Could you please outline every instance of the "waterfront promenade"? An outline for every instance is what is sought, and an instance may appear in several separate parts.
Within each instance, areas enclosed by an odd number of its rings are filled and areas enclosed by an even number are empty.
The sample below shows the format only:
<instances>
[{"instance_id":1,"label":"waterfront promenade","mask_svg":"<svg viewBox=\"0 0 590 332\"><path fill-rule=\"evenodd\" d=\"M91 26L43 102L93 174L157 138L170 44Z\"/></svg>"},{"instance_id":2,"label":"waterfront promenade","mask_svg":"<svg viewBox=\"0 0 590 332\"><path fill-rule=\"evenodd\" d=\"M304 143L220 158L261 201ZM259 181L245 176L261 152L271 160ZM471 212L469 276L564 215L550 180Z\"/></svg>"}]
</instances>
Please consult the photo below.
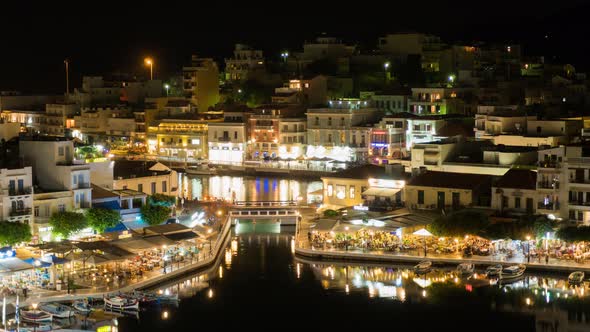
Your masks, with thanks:
<instances>
[{"instance_id":1,"label":"waterfront promenade","mask_svg":"<svg viewBox=\"0 0 590 332\"><path fill-rule=\"evenodd\" d=\"M384 262L414 264L424 260L431 260L434 264L445 265L451 265L455 266L461 263L468 262L475 264L477 268L484 269L489 265L500 264L507 266L517 264L526 264L528 271L537 271L563 273L569 273L575 271L583 271L590 274L590 263L580 263L573 261L565 261L560 259L550 258L547 263L544 258L540 261L536 259L527 260L521 253L509 258L502 254L483 256L473 255L469 257L463 257L461 253L455 253L445 254L433 253L429 251L425 257L423 248L416 249L402 252L396 252L380 250L354 249L350 248L347 250L313 246L308 242L307 234L310 229L308 223L304 221L297 226L295 245L295 251L296 255L315 259L338 260L353 262Z\"/></svg>"},{"instance_id":2,"label":"waterfront promenade","mask_svg":"<svg viewBox=\"0 0 590 332\"><path fill-rule=\"evenodd\" d=\"M31 289L26 299L20 296L20 306L24 307L34 303L61 301L67 301L85 298L102 298L106 295L121 292L127 292L135 290L140 290L155 286L167 280L175 278L194 271L206 268L215 263L218 258L230 239L231 225L229 218L225 218L220 231L215 238L210 248L195 256L193 260L187 260L184 262L174 263L167 266L164 274L164 268L159 268L145 273L140 280L133 280L118 287L96 287L73 290L68 294L66 290L57 291L37 289ZM13 295L12 297L7 297L7 303L14 303L16 299Z\"/></svg>"}]
</instances>

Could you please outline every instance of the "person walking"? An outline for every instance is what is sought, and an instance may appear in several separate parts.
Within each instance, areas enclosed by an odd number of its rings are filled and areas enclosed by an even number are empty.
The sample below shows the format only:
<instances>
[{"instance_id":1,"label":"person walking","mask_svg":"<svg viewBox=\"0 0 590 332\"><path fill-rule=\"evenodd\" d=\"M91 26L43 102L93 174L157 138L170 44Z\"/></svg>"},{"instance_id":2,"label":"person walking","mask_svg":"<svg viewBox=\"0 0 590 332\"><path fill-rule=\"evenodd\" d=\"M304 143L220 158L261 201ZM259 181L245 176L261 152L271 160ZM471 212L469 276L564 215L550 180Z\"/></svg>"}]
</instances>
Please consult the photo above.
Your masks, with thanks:
<instances>
[{"instance_id":1,"label":"person walking","mask_svg":"<svg viewBox=\"0 0 590 332\"><path fill-rule=\"evenodd\" d=\"M549 262L549 256L548 253L545 257L545 261L547 265Z\"/></svg>"}]
</instances>

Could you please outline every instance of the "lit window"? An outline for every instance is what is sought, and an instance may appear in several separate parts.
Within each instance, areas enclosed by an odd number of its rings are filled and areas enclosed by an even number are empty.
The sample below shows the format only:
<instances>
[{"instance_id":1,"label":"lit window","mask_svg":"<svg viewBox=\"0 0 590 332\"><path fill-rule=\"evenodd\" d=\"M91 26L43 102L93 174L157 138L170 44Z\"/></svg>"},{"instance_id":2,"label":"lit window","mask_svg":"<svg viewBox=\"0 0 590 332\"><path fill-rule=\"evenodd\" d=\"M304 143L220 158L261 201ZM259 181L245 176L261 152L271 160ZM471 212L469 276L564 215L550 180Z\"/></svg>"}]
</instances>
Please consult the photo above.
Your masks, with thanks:
<instances>
[{"instance_id":1,"label":"lit window","mask_svg":"<svg viewBox=\"0 0 590 332\"><path fill-rule=\"evenodd\" d=\"M200 144L200 139L191 139L191 144L196 145Z\"/></svg>"},{"instance_id":2,"label":"lit window","mask_svg":"<svg viewBox=\"0 0 590 332\"><path fill-rule=\"evenodd\" d=\"M327 188L327 196L332 197L333 195L333 187L332 185L328 185Z\"/></svg>"},{"instance_id":3,"label":"lit window","mask_svg":"<svg viewBox=\"0 0 590 332\"><path fill-rule=\"evenodd\" d=\"M355 197L355 188L354 186L350 186L349 191L349 198L354 199Z\"/></svg>"},{"instance_id":4,"label":"lit window","mask_svg":"<svg viewBox=\"0 0 590 332\"><path fill-rule=\"evenodd\" d=\"M339 199L345 199L346 195L346 186L342 185L336 185L336 197Z\"/></svg>"}]
</instances>

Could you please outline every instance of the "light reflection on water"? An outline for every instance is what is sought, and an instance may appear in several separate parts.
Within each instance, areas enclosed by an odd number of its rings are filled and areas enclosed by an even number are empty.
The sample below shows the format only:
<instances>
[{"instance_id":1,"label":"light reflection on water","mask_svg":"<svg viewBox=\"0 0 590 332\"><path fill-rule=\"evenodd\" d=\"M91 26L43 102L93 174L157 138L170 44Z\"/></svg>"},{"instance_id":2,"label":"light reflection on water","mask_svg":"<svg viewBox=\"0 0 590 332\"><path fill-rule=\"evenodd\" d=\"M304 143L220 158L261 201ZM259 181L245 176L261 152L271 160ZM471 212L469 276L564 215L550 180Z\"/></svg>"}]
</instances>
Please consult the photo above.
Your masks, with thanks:
<instances>
[{"instance_id":1,"label":"light reflection on water","mask_svg":"<svg viewBox=\"0 0 590 332\"><path fill-rule=\"evenodd\" d=\"M227 200L250 201L258 200L263 201L274 201L301 200L305 202L310 198L308 194L322 188L322 181L297 180L263 177L248 177L216 176L196 176L179 173L179 179L180 195L184 194L186 198L191 200L195 198L201 200L208 197L213 198L222 198Z\"/></svg>"}]
</instances>

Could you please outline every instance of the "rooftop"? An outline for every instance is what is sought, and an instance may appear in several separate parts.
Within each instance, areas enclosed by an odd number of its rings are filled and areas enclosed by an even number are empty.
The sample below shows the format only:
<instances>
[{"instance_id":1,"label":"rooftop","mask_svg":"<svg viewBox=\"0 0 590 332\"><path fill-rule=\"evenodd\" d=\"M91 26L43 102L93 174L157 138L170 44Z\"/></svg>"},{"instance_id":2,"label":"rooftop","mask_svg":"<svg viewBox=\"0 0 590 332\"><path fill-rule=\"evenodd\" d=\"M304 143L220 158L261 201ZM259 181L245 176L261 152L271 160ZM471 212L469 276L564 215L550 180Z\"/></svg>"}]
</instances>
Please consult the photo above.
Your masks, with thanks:
<instances>
[{"instance_id":1,"label":"rooftop","mask_svg":"<svg viewBox=\"0 0 590 332\"><path fill-rule=\"evenodd\" d=\"M443 188L466 189L471 189L490 181L493 177L489 175L474 174L462 173L442 172L434 171L428 171L417 176L408 182L407 186L415 186L434 187Z\"/></svg>"},{"instance_id":2,"label":"rooftop","mask_svg":"<svg viewBox=\"0 0 590 332\"><path fill-rule=\"evenodd\" d=\"M504 188L520 189L531 190L536 190L536 186L537 174L535 171L520 169L511 169L501 177L497 182L495 187Z\"/></svg>"},{"instance_id":3,"label":"rooftop","mask_svg":"<svg viewBox=\"0 0 590 332\"><path fill-rule=\"evenodd\" d=\"M94 184L91 184L92 188L92 198L93 200L98 199L113 198L117 198L120 197L116 194L106 189L101 187Z\"/></svg>"},{"instance_id":4,"label":"rooftop","mask_svg":"<svg viewBox=\"0 0 590 332\"><path fill-rule=\"evenodd\" d=\"M159 163L154 161L143 161L121 160L117 160L114 165L113 174L115 180L121 177L125 179L132 178L147 177L155 175L166 175L170 173L170 169L166 170L159 168L156 170L151 170L156 164L163 165Z\"/></svg>"},{"instance_id":5,"label":"rooftop","mask_svg":"<svg viewBox=\"0 0 590 332\"><path fill-rule=\"evenodd\" d=\"M360 179L378 178L382 179L405 178L405 176L400 174L396 174L382 166L372 165L371 164L350 168L325 177L328 178L337 178Z\"/></svg>"}]
</instances>

